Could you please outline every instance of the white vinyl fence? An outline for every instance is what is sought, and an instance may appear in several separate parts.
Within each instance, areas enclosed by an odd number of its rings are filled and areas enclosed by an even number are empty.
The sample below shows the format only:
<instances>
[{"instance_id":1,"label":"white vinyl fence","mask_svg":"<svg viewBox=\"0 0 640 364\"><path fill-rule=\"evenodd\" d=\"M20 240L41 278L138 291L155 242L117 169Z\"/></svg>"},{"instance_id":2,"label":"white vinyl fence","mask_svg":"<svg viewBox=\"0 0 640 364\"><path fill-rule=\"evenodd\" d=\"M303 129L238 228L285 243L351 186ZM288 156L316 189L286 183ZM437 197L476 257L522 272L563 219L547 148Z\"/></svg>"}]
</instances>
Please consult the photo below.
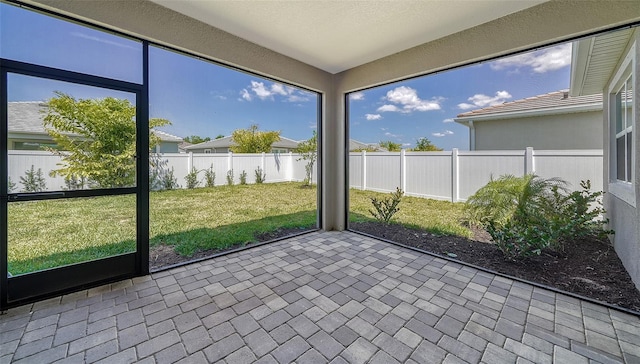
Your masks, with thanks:
<instances>
[{"instance_id":1,"label":"white vinyl fence","mask_svg":"<svg viewBox=\"0 0 640 364\"><path fill-rule=\"evenodd\" d=\"M351 188L384 192L393 192L399 186L407 195L454 201L464 201L490 180L505 174L521 176L527 173L533 173L544 178L559 177L567 181L569 190L579 190L581 180L591 180L591 191L601 191L603 176L603 150L535 150L529 147L525 150L503 151L460 151L456 150L439 152L401 152L349 153L349 184Z\"/></svg>"},{"instance_id":2,"label":"white vinyl fence","mask_svg":"<svg viewBox=\"0 0 640 364\"><path fill-rule=\"evenodd\" d=\"M567 181L571 190L580 189L580 180L590 180L594 191L602 191L603 159L603 150L534 150L529 147L525 150L505 151L461 151L455 150L440 152L401 152L349 153L349 184L351 188L390 193L400 186L407 195L454 201L464 201L493 177L509 174L520 176L526 173L534 173L542 177L559 177ZM235 184L239 183L239 177L243 170L247 173L247 183L255 183L255 171L258 166L266 173L266 183L304 180L306 162L297 154L215 154L169 153L160 155L160 159L166 161L165 168L172 169L179 184L185 186L185 177L194 166L199 172L200 187L204 184L204 170L212 166L216 176L215 185L226 184L227 171L233 170ZM41 168L47 183L47 190L61 190L65 185L63 178L49 176L50 171L58 168L61 158L44 151L22 151L10 150L9 155L9 176L16 185L14 192L22 190L20 179L33 164L35 170ZM317 184L317 164L313 174L313 182Z\"/></svg>"},{"instance_id":3,"label":"white vinyl fence","mask_svg":"<svg viewBox=\"0 0 640 364\"><path fill-rule=\"evenodd\" d=\"M215 185L225 185L228 170L233 170L235 184L239 184L241 172L246 171L248 184L255 183L255 171L259 166L266 175L265 183L296 181L303 181L306 175L305 170L306 161L302 160L300 155L291 153L259 154L240 154L228 153L221 154L166 153L158 155L160 160L164 162L163 169L172 170L181 188L186 186L185 178L193 166L199 171L198 178L200 186L204 186L204 171L212 166L215 173ZM33 165L36 172L40 168L46 181L46 190L53 191L60 190L65 187L64 178L50 176L51 171L60 168L62 158L45 151L30 151L10 150L8 154L8 176L16 186L13 192L20 192L23 187L20 180ZM313 184L317 182L315 171L312 177Z\"/></svg>"}]
</instances>

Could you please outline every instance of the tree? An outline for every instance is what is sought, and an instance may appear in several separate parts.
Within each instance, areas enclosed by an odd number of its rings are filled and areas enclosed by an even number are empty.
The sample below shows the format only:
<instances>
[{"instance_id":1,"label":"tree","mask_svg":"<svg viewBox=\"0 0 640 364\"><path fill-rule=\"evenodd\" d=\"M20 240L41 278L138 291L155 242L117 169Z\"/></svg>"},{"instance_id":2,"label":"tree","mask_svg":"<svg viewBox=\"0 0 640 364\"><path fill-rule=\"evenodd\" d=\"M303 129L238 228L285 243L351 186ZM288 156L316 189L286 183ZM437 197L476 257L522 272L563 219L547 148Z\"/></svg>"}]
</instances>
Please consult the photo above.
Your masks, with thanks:
<instances>
[{"instance_id":1,"label":"tree","mask_svg":"<svg viewBox=\"0 0 640 364\"><path fill-rule=\"evenodd\" d=\"M76 99L61 92L55 92L56 96L47 102L48 108L47 114L44 118L44 128L60 148L48 148L49 151L61 157L63 161L60 168L51 172L51 176L62 176L67 179L86 179L90 185L99 188L129 187L135 185L136 171L136 108L128 100L109 97L101 99ZM149 119L149 129L171 123L167 119ZM159 141L158 137L150 132L150 148L155 147Z\"/></svg>"},{"instance_id":2,"label":"tree","mask_svg":"<svg viewBox=\"0 0 640 364\"><path fill-rule=\"evenodd\" d=\"M386 149L391 152L397 152L401 151L401 144L392 142L393 141L380 141L379 144L382 147Z\"/></svg>"},{"instance_id":3,"label":"tree","mask_svg":"<svg viewBox=\"0 0 640 364\"><path fill-rule=\"evenodd\" d=\"M416 142L416 147L411 150L414 151L441 151L444 149L436 147L428 138L424 137L420 137Z\"/></svg>"},{"instance_id":4,"label":"tree","mask_svg":"<svg viewBox=\"0 0 640 364\"><path fill-rule=\"evenodd\" d=\"M193 144L197 144L209 141L212 139L209 137L202 138L202 137L196 135L192 135L183 138L184 141Z\"/></svg>"},{"instance_id":5,"label":"tree","mask_svg":"<svg viewBox=\"0 0 640 364\"><path fill-rule=\"evenodd\" d=\"M216 139L220 139L226 137L224 136L225 135L219 134L214 138Z\"/></svg>"},{"instance_id":6,"label":"tree","mask_svg":"<svg viewBox=\"0 0 640 364\"><path fill-rule=\"evenodd\" d=\"M301 158L297 160L303 160L307 161L305 168L306 176L304 182L305 186L311 186L313 167L317 159L317 132L313 130L313 134L311 138L298 144L298 148L296 150L297 153L301 154Z\"/></svg>"},{"instance_id":7,"label":"tree","mask_svg":"<svg viewBox=\"0 0 640 364\"><path fill-rule=\"evenodd\" d=\"M230 147L231 151L235 153L270 153L272 144L280 140L280 131L258 131L258 125L253 124L247 129L237 129L232 134L232 139L236 145Z\"/></svg>"}]
</instances>

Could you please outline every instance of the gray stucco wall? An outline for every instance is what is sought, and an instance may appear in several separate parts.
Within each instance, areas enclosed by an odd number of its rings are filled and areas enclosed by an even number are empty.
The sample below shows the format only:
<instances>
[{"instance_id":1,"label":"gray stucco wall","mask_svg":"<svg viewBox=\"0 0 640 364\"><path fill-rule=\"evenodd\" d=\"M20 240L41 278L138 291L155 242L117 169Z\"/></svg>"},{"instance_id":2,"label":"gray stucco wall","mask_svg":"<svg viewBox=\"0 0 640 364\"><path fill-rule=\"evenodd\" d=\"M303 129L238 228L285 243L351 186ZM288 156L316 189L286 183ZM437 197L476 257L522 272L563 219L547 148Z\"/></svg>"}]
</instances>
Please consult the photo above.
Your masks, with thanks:
<instances>
[{"instance_id":1,"label":"gray stucco wall","mask_svg":"<svg viewBox=\"0 0 640 364\"><path fill-rule=\"evenodd\" d=\"M440 39L424 44L340 73L333 75L227 33L147 1L71 0L26 0L31 3L163 44L189 51L200 56L234 65L253 72L322 92L321 163L321 226L326 230L346 229L345 118L345 100L344 93L413 76L425 74L537 46L640 19L640 8L635 1L551 1Z\"/></svg>"},{"instance_id":2,"label":"gray stucco wall","mask_svg":"<svg viewBox=\"0 0 640 364\"><path fill-rule=\"evenodd\" d=\"M611 103L604 102L604 128L603 133L604 149L604 160L609 162L604 165L603 185L605 193L604 206L607 211L607 217L610 221L610 226L615 232L611 239L617 253L636 286L640 290L640 214L638 210L640 203L640 185L638 181L640 177L640 137L638 131L640 116L640 93L634 91L634 118L633 132L635 151L635 163L633 167L635 171L635 182L632 187L632 194L631 201L626 201L616 194L612 185L615 180L615 176L611 170L611 164L615 162L615 144L610 142L611 135L613 126L609 122L609 116L611 108ZM640 86L640 31L636 30L628 47L624 52L622 57L629 53L629 47L635 42L636 46L635 51L636 62L634 71L635 75L634 89L638 90ZM614 80L610 79L603 92L606 96L611 85Z\"/></svg>"},{"instance_id":3,"label":"gray stucco wall","mask_svg":"<svg viewBox=\"0 0 640 364\"><path fill-rule=\"evenodd\" d=\"M603 125L602 111L567 114L538 116L514 119L496 120L490 120L474 122L475 134L475 150L520 150L529 147L539 150L592 149L602 149L603 143L602 137Z\"/></svg>"}]
</instances>

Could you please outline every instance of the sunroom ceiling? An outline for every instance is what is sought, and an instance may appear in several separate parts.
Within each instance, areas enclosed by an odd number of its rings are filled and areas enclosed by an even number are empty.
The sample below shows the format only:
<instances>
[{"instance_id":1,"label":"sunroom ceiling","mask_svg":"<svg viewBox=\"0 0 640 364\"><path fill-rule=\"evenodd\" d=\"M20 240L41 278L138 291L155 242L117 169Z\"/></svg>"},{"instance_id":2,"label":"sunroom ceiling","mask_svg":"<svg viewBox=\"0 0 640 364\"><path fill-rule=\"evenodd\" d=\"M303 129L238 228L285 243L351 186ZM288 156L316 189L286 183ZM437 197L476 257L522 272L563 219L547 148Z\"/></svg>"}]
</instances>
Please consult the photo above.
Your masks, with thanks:
<instances>
[{"instance_id":1,"label":"sunroom ceiling","mask_svg":"<svg viewBox=\"0 0 640 364\"><path fill-rule=\"evenodd\" d=\"M329 72L337 73L377 59L481 24L542 3L548 0L433 0L411 1L350 1L334 0L300 1L294 0L254 1L151 0L163 6L216 27L247 40Z\"/></svg>"}]
</instances>

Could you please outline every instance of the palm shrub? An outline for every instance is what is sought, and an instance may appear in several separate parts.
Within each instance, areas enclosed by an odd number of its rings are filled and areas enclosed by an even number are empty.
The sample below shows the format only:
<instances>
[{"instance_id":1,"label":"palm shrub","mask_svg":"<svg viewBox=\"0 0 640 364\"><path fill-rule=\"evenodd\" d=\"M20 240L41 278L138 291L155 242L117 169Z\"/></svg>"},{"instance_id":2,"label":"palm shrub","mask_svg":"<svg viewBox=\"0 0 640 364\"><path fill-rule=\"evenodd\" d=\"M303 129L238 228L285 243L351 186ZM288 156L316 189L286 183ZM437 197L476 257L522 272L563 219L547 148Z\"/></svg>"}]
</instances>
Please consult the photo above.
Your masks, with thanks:
<instances>
[{"instance_id":1,"label":"palm shrub","mask_svg":"<svg viewBox=\"0 0 640 364\"><path fill-rule=\"evenodd\" d=\"M371 198L371 202L375 210L375 211L370 209L369 211L372 216L381 223L388 224L395 213L399 211L398 205L399 205L403 196L404 192L398 187L395 192L391 193L389 197L381 199L380 200L374 197Z\"/></svg>"},{"instance_id":2,"label":"palm shrub","mask_svg":"<svg viewBox=\"0 0 640 364\"><path fill-rule=\"evenodd\" d=\"M528 256L541 253L544 248L559 250L563 249L564 243L576 237L593 236L601 237L613 232L604 229L607 220L598 220L604 210L601 206L602 192L590 192L590 181L580 183L583 190L567 193L566 182L558 178L545 179L534 175L527 175L520 177L505 175L488 183L467 200L466 215L470 223L484 227L502 252L510 258Z\"/></svg>"}]
</instances>

